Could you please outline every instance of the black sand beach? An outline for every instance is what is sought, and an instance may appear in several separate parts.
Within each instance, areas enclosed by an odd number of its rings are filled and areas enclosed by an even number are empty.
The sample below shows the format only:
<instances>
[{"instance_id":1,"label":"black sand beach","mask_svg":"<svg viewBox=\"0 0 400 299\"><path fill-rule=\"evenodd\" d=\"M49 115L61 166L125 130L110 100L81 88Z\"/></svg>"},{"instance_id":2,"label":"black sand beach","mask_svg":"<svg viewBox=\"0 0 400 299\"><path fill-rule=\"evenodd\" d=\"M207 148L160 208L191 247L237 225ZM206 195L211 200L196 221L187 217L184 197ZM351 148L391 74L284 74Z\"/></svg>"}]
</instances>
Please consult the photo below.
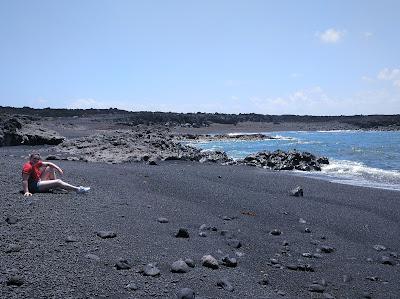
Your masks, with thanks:
<instances>
[{"instance_id":1,"label":"black sand beach","mask_svg":"<svg viewBox=\"0 0 400 299\"><path fill-rule=\"evenodd\" d=\"M88 195L46 193L24 198L21 193L20 170L25 156L35 148L46 154L47 147L0 147L1 165L1 219L0 298L175 298L181 288L193 288L197 298L399 298L400 262L398 255L400 250L400 205L399 192L343 185L245 166L226 166L177 161L159 162L157 166L140 163L111 164L68 161L56 161L65 171L64 179L74 184L89 185L93 188ZM191 258L196 265L186 273L173 273L169 270L174 261ZM158 277L143 276L142 268L149 263L156 263L161 272ZM202 266L201 259L205 255L211 255L219 261L219 269L212 269ZM226 255L237 259L237 267L228 267L220 261ZM289 196L290 189L302 185L304 197ZM117 234L114 238L102 239L95 233L112 230ZM115 266L120 259L126 260L132 268L118 271ZM233 288L233 292L217 286L220 279L227 279ZM187 228L190 238L175 238L178 228ZM201 230L205 236L199 236L199 227L204 224L210 229ZM168 223L159 223L159 217L167 217Z\"/></svg>"}]
</instances>

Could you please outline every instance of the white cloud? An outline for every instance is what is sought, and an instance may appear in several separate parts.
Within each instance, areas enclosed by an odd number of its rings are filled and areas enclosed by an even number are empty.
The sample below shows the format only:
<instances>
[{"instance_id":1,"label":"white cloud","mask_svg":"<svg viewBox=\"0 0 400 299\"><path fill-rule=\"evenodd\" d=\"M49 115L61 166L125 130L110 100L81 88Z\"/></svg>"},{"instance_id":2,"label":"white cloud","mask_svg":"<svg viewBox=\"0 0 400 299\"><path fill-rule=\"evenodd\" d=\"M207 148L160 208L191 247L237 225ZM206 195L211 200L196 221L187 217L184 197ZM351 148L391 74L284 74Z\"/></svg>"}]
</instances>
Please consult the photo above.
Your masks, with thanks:
<instances>
[{"instance_id":1,"label":"white cloud","mask_svg":"<svg viewBox=\"0 0 400 299\"><path fill-rule=\"evenodd\" d=\"M337 30L333 28L330 28L321 33L317 32L316 35L320 40L321 42L328 43L337 43L344 37L345 33L345 31Z\"/></svg>"},{"instance_id":2,"label":"white cloud","mask_svg":"<svg viewBox=\"0 0 400 299\"><path fill-rule=\"evenodd\" d=\"M369 82L373 82L374 80L374 79L368 76L363 76L360 78L364 81Z\"/></svg>"},{"instance_id":3,"label":"white cloud","mask_svg":"<svg viewBox=\"0 0 400 299\"><path fill-rule=\"evenodd\" d=\"M383 80L392 82L393 86L400 87L400 69L394 68L395 69L384 68L378 73L377 77L379 80Z\"/></svg>"},{"instance_id":4,"label":"white cloud","mask_svg":"<svg viewBox=\"0 0 400 299\"><path fill-rule=\"evenodd\" d=\"M371 32L364 32L363 34L364 38L368 39L372 37L373 35L373 33Z\"/></svg>"},{"instance_id":5,"label":"white cloud","mask_svg":"<svg viewBox=\"0 0 400 299\"><path fill-rule=\"evenodd\" d=\"M399 91L378 90L364 91L345 98L339 98L328 95L321 87L317 86L312 88L295 91L285 96L281 96L273 98L265 97L254 97L250 99L248 104L245 106L248 111L263 114L274 114L319 115L344 115L367 114L387 114L400 113L400 103L399 99L400 95Z\"/></svg>"}]
</instances>

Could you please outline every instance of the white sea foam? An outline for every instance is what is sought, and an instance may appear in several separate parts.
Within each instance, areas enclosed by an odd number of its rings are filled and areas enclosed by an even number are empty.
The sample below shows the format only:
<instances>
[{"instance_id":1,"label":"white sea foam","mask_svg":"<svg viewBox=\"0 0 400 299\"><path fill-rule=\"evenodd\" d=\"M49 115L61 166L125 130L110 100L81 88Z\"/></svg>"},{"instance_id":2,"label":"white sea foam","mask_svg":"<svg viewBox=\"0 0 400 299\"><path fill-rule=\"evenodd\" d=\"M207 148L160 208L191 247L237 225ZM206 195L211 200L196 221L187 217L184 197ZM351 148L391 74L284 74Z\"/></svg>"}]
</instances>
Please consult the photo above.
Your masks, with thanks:
<instances>
[{"instance_id":1,"label":"white sea foam","mask_svg":"<svg viewBox=\"0 0 400 299\"><path fill-rule=\"evenodd\" d=\"M331 181L336 182L381 188L400 190L400 171L392 170L385 170L377 168L369 167L364 164L363 163L345 160L331 160L329 165L323 165L321 173L331 177Z\"/></svg>"}]
</instances>

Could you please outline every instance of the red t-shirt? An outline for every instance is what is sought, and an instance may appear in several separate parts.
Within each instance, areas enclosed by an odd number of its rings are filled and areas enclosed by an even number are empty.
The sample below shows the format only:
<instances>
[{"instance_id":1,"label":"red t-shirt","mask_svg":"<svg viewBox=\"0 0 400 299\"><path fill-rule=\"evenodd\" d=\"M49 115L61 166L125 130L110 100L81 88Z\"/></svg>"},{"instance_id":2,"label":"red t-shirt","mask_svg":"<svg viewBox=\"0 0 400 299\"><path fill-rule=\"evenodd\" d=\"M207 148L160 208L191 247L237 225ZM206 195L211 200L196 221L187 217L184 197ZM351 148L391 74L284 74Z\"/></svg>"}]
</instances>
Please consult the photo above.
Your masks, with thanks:
<instances>
[{"instance_id":1,"label":"red t-shirt","mask_svg":"<svg viewBox=\"0 0 400 299\"><path fill-rule=\"evenodd\" d=\"M37 182L40 181L41 172L40 168L43 164L42 161L39 160L36 164L33 165L29 162L25 163L23 166L22 173L24 174L28 174L30 175L29 179L31 179Z\"/></svg>"}]
</instances>

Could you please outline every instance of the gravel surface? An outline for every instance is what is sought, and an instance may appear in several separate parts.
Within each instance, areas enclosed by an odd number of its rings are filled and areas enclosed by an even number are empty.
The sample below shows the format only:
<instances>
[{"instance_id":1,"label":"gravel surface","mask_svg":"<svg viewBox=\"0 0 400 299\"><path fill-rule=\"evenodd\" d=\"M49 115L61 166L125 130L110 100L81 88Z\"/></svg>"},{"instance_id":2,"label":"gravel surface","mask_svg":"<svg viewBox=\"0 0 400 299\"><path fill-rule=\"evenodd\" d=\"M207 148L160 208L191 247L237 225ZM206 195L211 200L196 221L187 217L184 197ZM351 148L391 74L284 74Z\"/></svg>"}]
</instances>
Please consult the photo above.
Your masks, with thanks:
<instances>
[{"instance_id":1,"label":"gravel surface","mask_svg":"<svg viewBox=\"0 0 400 299\"><path fill-rule=\"evenodd\" d=\"M225 166L175 161L149 165L141 163L116 164L55 161L64 171L64 180L77 185L91 186L92 190L86 195L71 193L41 193L25 199L21 193L21 167L31 150L40 150L43 154L52 152L48 147L0 147L1 184L0 219L0 298L179 298L191 295L193 290L197 298L399 298L400 264L400 199L399 192L343 185L244 166ZM195 264L177 273L171 271L171 264L180 260ZM206 254L214 257L220 265L215 269L203 266L201 260ZM299 185L303 189L304 197L293 197L289 192ZM179 229L186 229L189 235L188 239L175 237ZM117 236L104 239L98 236L98 232L114 232ZM144 275L144 268L152 270L159 269L160 273L154 276ZM228 257L237 263L234 267L226 265Z\"/></svg>"}]
</instances>

